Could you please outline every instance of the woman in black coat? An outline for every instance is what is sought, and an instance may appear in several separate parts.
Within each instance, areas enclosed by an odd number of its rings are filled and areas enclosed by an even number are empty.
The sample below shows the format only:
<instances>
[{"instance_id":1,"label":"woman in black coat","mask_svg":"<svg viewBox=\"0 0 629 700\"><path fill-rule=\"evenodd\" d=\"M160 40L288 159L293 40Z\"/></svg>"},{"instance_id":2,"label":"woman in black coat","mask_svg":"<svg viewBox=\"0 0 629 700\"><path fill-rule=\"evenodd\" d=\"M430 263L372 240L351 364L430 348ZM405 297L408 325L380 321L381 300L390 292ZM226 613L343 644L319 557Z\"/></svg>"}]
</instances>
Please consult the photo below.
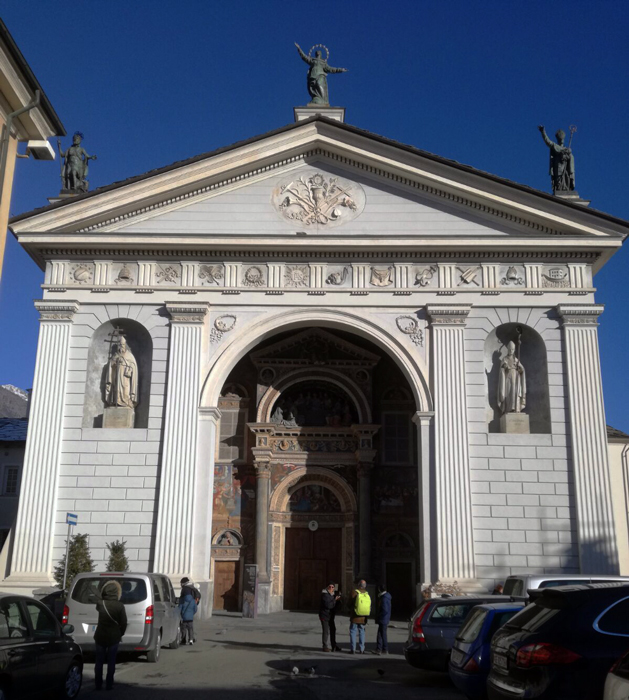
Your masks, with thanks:
<instances>
[{"instance_id":1,"label":"woman in black coat","mask_svg":"<svg viewBox=\"0 0 629 700\"><path fill-rule=\"evenodd\" d=\"M122 592L120 584L114 580L106 583L101 590L101 599L96 606L99 616L94 638L96 645L95 676L96 689L102 688L103 680L103 666L106 660L107 666L106 682L105 686L107 690L112 690L117 652L120 641L126 630L127 624L127 618L124 605L120 601Z\"/></svg>"}]
</instances>

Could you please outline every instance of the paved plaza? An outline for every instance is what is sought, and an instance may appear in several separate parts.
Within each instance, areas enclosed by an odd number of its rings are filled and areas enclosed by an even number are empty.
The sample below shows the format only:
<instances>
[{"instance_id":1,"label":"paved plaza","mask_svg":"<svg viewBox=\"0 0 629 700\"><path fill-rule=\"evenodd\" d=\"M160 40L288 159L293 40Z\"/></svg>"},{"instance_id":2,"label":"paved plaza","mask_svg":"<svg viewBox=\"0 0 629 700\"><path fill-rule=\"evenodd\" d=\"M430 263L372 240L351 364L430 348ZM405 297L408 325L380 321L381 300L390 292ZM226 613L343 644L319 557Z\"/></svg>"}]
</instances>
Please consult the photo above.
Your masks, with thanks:
<instances>
[{"instance_id":1,"label":"paved plaza","mask_svg":"<svg viewBox=\"0 0 629 700\"><path fill-rule=\"evenodd\" d=\"M209 621L197 624L197 644L176 650L164 649L158 664L148 664L144 658L131 660L123 657L119 663L114 694L116 700L173 700L181 698L196 700L208 697L208 691L220 692L221 700L265 700L270 697L285 700L315 700L331 698L396 699L449 700L463 697L452 686L446 674L419 671L407 665L402 652L408 626L402 621L393 622L388 631L392 654L380 657L370 654L352 656L348 652L348 618L338 618L338 641L345 652L332 654L321 652L320 624L316 614L282 612L252 620L242 619L239 615L217 614ZM92 660L87 659L82 697L100 697L94 690ZM367 625L367 649L375 648L376 625ZM314 677L304 671L314 666L316 670ZM301 671L296 676L291 672L295 666Z\"/></svg>"}]
</instances>

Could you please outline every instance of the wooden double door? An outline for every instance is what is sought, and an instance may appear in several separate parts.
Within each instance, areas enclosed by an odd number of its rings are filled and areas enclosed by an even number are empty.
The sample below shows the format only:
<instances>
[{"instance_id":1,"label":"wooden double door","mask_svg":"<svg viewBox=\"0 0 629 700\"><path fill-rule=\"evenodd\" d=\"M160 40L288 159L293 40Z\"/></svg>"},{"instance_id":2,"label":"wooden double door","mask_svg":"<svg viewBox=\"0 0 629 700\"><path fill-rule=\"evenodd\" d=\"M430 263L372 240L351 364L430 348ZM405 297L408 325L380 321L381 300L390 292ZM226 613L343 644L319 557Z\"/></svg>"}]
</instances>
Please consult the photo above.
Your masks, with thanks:
<instances>
[{"instance_id":1,"label":"wooden double door","mask_svg":"<svg viewBox=\"0 0 629 700\"><path fill-rule=\"evenodd\" d=\"M284 608L291 610L318 610L321 594L328 582L333 581L341 585L342 581L342 538L343 528L320 528L314 531L301 527L286 528L284 572Z\"/></svg>"}]
</instances>

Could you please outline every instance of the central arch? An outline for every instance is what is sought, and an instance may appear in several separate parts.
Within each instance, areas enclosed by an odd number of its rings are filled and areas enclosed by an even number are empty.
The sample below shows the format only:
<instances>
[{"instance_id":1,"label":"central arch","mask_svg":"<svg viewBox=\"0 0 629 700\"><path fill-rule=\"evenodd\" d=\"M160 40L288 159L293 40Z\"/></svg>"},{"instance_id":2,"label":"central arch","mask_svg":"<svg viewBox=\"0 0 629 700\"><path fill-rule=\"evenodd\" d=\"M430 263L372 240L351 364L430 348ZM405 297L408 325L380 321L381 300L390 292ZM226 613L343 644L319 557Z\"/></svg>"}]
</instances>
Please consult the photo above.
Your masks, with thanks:
<instances>
[{"instance_id":1,"label":"central arch","mask_svg":"<svg viewBox=\"0 0 629 700\"><path fill-rule=\"evenodd\" d=\"M330 328L355 334L373 342L396 362L411 387L416 405L418 411L433 411L433 403L427 381L428 374L426 365L417 352L413 352L402 345L394 335L382 327L361 316L343 310L333 309L303 309L284 311L262 318L242 327L237 335L230 341L227 333L224 343L205 370L205 378L200 397L200 407L212 407L217 405L223 383L231 370L242 357L263 341L277 333L317 326Z\"/></svg>"}]
</instances>

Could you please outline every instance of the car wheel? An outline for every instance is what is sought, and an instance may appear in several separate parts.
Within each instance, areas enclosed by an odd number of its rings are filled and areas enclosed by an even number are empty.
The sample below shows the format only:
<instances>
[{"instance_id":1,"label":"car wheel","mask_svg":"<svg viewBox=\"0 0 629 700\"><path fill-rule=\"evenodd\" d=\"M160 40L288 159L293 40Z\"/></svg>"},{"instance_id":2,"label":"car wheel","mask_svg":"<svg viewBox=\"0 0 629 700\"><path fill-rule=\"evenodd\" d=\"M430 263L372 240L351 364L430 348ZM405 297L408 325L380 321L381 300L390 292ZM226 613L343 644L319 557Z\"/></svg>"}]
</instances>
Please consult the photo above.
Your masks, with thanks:
<instances>
[{"instance_id":1,"label":"car wheel","mask_svg":"<svg viewBox=\"0 0 629 700\"><path fill-rule=\"evenodd\" d=\"M161 630L157 636L155 648L147 652L147 658L148 662L153 663L158 662L160 656L161 644Z\"/></svg>"},{"instance_id":2,"label":"car wheel","mask_svg":"<svg viewBox=\"0 0 629 700\"><path fill-rule=\"evenodd\" d=\"M180 645L180 632L178 627L174 640L169 644L169 649L178 649Z\"/></svg>"},{"instance_id":3,"label":"car wheel","mask_svg":"<svg viewBox=\"0 0 629 700\"><path fill-rule=\"evenodd\" d=\"M82 676L83 668L81 663L75 660L71 664L66 673L61 691L59 697L65 700L72 700L78 696L82 683Z\"/></svg>"}]
</instances>

